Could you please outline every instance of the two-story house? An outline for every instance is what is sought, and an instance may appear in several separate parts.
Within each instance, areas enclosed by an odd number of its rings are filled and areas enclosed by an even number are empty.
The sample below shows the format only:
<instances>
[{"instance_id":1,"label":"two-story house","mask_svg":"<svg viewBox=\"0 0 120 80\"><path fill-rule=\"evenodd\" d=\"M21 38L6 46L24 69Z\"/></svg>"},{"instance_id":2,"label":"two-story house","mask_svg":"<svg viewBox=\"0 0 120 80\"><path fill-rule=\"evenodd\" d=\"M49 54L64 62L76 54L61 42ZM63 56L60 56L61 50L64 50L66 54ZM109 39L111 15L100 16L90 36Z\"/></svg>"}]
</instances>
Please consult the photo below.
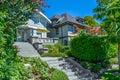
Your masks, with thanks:
<instances>
[{"instance_id":1,"label":"two-story house","mask_svg":"<svg viewBox=\"0 0 120 80\"><path fill-rule=\"evenodd\" d=\"M88 26L84 24L84 19L80 17L75 17L77 18L70 16L72 15L67 14L63 14L61 15L55 15L51 18L52 24L50 28L49 26L48 30L51 32L49 33L48 33L50 37L58 37L59 38L59 42L63 44L64 45L70 45L70 41L71 37L78 35L77 32L77 31L81 29L85 29L87 26L88 28Z\"/></svg>"}]
</instances>

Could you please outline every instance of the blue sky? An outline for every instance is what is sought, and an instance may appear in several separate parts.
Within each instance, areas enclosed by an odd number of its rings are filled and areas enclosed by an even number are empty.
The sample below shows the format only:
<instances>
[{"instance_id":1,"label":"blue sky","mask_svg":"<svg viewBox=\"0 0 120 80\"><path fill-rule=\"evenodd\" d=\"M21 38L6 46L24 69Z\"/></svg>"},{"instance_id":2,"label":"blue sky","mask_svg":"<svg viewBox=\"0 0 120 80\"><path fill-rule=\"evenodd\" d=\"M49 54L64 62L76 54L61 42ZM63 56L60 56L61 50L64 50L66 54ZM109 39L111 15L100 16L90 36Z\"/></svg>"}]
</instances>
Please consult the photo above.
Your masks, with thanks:
<instances>
[{"instance_id":1,"label":"blue sky","mask_svg":"<svg viewBox=\"0 0 120 80\"><path fill-rule=\"evenodd\" d=\"M54 15L56 14L60 14L67 13L75 17L78 16L79 16L83 17L89 15L93 16L94 12L93 14L93 10L97 5L96 0L47 0L47 2L50 6L50 8L46 8L44 9L45 11L46 16L49 18L50 18Z\"/></svg>"}]
</instances>

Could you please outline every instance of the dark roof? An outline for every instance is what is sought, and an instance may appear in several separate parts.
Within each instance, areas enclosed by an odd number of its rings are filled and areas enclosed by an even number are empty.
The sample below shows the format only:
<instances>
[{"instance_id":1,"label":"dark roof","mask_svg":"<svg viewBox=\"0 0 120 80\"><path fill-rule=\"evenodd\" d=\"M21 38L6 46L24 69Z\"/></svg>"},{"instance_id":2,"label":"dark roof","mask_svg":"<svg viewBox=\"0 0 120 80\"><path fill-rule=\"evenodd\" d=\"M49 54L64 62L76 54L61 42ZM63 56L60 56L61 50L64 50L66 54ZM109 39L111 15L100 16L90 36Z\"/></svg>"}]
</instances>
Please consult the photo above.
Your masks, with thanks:
<instances>
[{"instance_id":1,"label":"dark roof","mask_svg":"<svg viewBox=\"0 0 120 80\"><path fill-rule=\"evenodd\" d=\"M61 18L61 16L57 14L55 15L50 19L52 20Z\"/></svg>"},{"instance_id":2,"label":"dark roof","mask_svg":"<svg viewBox=\"0 0 120 80\"><path fill-rule=\"evenodd\" d=\"M54 26L58 26L66 23L77 24L81 26L87 27L85 26L88 26L84 24L77 21L77 19L66 13L64 15L63 13L59 19L58 16L58 15L53 16L51 19L54 20L52 19L57 18L58 19L56 23L52 25Z\"/></svg>"},{"instance_id":3,"label":"dark roof","mask_svg":"<svg viewBox=\"0 0 120 80\"><path fill-rule=\"evenodd\" d=\"M78 17L77 15L76 20L80 20L85 21L84 19L79 16Z\"/></svg>"}]
</instances>

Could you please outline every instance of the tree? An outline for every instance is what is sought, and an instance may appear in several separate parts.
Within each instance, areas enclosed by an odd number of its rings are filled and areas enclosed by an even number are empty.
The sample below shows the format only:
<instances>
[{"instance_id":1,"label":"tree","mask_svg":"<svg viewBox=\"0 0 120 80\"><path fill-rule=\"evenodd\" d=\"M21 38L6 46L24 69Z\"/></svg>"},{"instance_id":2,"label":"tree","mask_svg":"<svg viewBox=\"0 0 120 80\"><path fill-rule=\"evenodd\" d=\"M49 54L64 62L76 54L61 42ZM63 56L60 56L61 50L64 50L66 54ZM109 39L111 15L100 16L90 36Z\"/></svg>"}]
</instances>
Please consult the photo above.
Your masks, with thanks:
<instances>
[{"instance_id":1,"label":"tree","mask_svg":"<svg viewBox=\"0 0 120 80\"><path fill-rule=\"evenodd\" d=\"M0 0L0 79L3 80L24 80L20 78L22 77L20 76L24 77L23 76L24 71L18 69L21 68L22 70L23 66L24 65L21 65L20 61L17 59L15 49L13 46L13 44L16 38L16 29L17 29L19 25L21 25L25 24L25 23L29 18L29 17L33 12L34 14L34 9L39 9L37 8L43 6L43 5L41 2L40 4L41 0L12 0ZM40 1L38 2L36 1Z\"/></svg>"},{"instance_id":2,"label":"tree","mask_svg":"<svg viewBox=\"0 0 120 80\"><path fill-rule=\"evenodd\" d=\"M100 25L94 20L95 19L91 16L86 16L84 17L85 21L85 24L89 25L91 27L96 27Z\"/></svg>"},{"instance_id":3,"label":"tree","mask_svg":"<svg viewBox=\"0 0 120 80\"><path fill-rule=\"evenodd\" d=\"M118 35L116 36L120 37L120 1L118 0L97 0L98 5L97 6L94 10L95 14L94 17L97 19L99 19L103 21L102 23L104 27L103 28L105 27L106 31L107 31L109 36L112 35ZM118 61L119 67L119 71L120 69L120 42L118 42L118 59L119 63Z\"/></svg>"}]
</instances>

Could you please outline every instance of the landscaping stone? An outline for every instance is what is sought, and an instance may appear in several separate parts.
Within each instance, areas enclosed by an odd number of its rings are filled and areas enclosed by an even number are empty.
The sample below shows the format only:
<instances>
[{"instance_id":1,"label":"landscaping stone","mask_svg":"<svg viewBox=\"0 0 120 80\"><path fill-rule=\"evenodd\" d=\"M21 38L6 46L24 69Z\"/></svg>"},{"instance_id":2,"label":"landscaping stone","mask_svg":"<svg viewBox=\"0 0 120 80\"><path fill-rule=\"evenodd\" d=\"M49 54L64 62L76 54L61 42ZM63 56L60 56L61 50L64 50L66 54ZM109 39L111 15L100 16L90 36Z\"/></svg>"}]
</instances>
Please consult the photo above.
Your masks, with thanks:
<instances>
[{"instance_id":1,"label":"landscaping stone","mask_svg":"<svg viewBox=\"0 0 120 80\"><path fill-rule=\"evenodd\" d=\"M112 70L114 68L118 68L120 66L117 64L113 64L112 66Z\"/></svg>"},{"instance_id":2,"label":"landscaping stone","mask_svg":"<svg viewBox=\"0 0 120 80\"><path fill-rule=\"evenodd\" d=\"M68 76L69 80L100 80L98 79L94 79L94 75L91 73L89 73L91 72L87 70L82 67L77 63L70 58L66 58L54 57L56 58L50 57L41 57L42 60L48 63L49 67L51 68L55 68L62 71Z\"/></svg>"}]
</instances>

